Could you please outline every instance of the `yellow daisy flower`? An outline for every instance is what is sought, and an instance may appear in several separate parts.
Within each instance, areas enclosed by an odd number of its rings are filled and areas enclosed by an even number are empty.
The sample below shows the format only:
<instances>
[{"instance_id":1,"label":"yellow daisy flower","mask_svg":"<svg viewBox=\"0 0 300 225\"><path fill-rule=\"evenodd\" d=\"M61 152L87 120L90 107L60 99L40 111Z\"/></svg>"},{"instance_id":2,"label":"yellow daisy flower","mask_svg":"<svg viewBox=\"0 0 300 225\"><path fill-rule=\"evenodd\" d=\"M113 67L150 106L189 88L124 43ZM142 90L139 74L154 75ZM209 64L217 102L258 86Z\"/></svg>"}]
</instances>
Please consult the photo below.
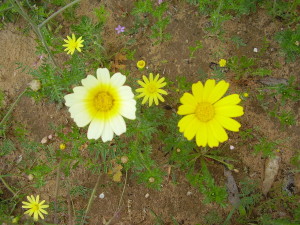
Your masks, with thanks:
<instances>
[{"instance_id":1,"label":"yellow daisy flower","mask_svg":"<svg viewBox=\"0 0 300 225\"><path fill-rule=\"evenodd\" d=\"M145 67L146 63L144 60L140 60L137 62L137 66L139 69L143 69Z\"/></svg>"},{"instance_id":2,"label":"yellow daisy flower","mask_svg":"<svg viewBox=\"0 0 300 225\"><path fill-rule=\"evenodd\" d=\"M220 59L219 64L220 67L225 67L227 62L225 59Z\"/></svg>"},{"instance_id":3,"label":"yellow daisy flower","mask_svg":"<svg viewBox=\"0 0 300 225\"><path fill-rule=\"evenodd\" d=\"M79 48L83 47L82 43L85 41L81 39L83 38L81 37L79 37L76 41L76 38L74 34L72 34L72 38L68 36L67 37L68 40L64 39L64 41L67 43L62 46L66 47L67 48L63 51L68 51L67 54L71 54L72 55L76 49L80 52L81 52L81 49Z\"/></svg>"},{"instance_id":4,"label":"yellow daisy flower","mask_svg":"<svg viewBox=\"0 0 300 225\"><path fill-rule=\"evenodd\" d=\"M34 220L37 221L38 221L39 217L41 217L41 219L45 219L44 218L43 214L48 214L48 212L43 209L50 207L48 206L50 205L45 205L45 200L39 202L39 195L36 196L36 199L32 194L31 196L27 196L27 200L30 202L26 202L24 201L22 202L23 204L22 208L29 209L23 214L28 214L31 216L33 215Z\"/></svg>"},{"instance_id":5,"label":"yellow daisy flower","mask_svg":"<svg viewBox=\"0 0 300 225\"><path fill-rule=\"evenodd\" d=\"M67 147L66 146L64 143L61 143L59 146L60 149L63 150Z\"/></svg>"},{"instance_id":6,"label":"yellow daisy flower","mask_svg":"<svg viewBox=\"0 0 300 225\"><path fill-rule=\"evenodd\" d=\"M167 95L167 93L165 90L161 89L163 87L168 83L164 82L165 78L163 77L159 79L159 74L156 75L154 79L153 80L153 75L151 72L148 79L144 74L143 77L144 82L139 80L138 79L138 83L143 87L141 88L136 89L136 92L141 92L137 97L137 98L141 98L144 97L142 103L143 104L145 104L149 99L149 106L151 106L153 102L153 100L155 104L158 105L159 101L164 102L164 97L163 99L162 94Z\"/></svg>"},{"instance_id":7,"label":"yellow daisy flower","mask_svg":"<svg viewBox=\"0 0 300 225\"><path fill-rule=\"evenodd\" d=\"M219 144L228 140L228 136L224 129L236 132L238 131L241 125L231 117L238 117L244 114L242 106L237 105L241 100L238 94L233 94L223 97L229 88L229 84L223 80L216 84L215 80L210 79L206 81L204 86L200 81L192 85L192 94L188 93L184 93L180 100L182 104L178 109L178 114L185 116L178 122L179 131L183 133L186 138L190 140L196 137L196 142L198 146L202 146L217 147Z\"/></svg>"},{"instance_id":8,"label":"yellow daisy flower","mask_svg":"<svg viewBox=\"0 0 300 225\"><path fill-rule=\"evenodd\" d=\"M88 139L97 139L101 137L104 142L113 140L113 134L120 135L126 132L126 125L123 117L125 117L132 120L136 118L135 114L136 110L136 102L134 99L134 95L130 87L122 85L126 82L126 77L120 73L115 73L111 78L108 69L104 68L99 68L97 71L97 78L91 75L89 75L84 79L81 82L83 86L76 87L73 89L74 93L66 95L64 98L66 102L66 106L70 107L69 111L71 115L78 127L83 127L89 124L87 135Z\"/></svg>"}]
</instances>

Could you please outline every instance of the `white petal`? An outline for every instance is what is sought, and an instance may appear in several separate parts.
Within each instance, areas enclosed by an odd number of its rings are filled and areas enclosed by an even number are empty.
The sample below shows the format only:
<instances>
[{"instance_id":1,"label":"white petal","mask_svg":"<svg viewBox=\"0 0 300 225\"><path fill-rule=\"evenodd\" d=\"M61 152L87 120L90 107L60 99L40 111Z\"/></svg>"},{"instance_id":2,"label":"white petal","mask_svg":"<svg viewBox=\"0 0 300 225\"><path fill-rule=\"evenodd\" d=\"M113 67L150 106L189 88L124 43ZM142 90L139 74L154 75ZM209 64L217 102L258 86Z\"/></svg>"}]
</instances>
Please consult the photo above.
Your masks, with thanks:
<instances>
[{"instance_id":1,"label":"white petal","mask_svg":"<svg viewBox=\"0 0 300 225\"><path fill-rule=\"evenodd\" d=\"M102 140L103 142L110 141L113 139L113 131L109 123L105 123L104 128L102 135Z\"/></svg>"},{"instance_id":2,"label":"white petal","mask_svg":"<svg viewBox=\"0 0 300 225\"><path fill-rule=\"evenodd\" d=\"M88 92L87 89L82 86L78 86L73 88L73 92L79 95L85 96L87 93Z\"/></svg>"},{"instance_id":3,"label":"white petal","mask_svg":"<svg viewBox=\"0 0 300 225\"><path fill-rule=\"evenodd\" d=\"M134 120L136 117L135 113L136 111L136 101L132 99L131 100L127 100L122 102L122 104L121 108L120 113L123 117Z\"/></svg>"},{"instance_id":4,"label":"white petal","mask_svg":"<svg viewBox=\"0 0 300 225\"><path fill-rule=\"evenodd\" d=\"M72 117L77 125L79 127L83 127L87 125L91 122L92 118L91 119L90 115L85 112L80 112L82 113L76 114L76 115Z\"/></svg>"},{"instance_id":5,"label":"white petal","mask_svg":"<svg viewBox=\"0 0 300 225\"><path fill-rule=\"evenodd\" d=\"M131 87L127 86L121 86L118 90L119 94L121 98L121 99L126 100L135 98L134 97L134 95L132 91Z\"/></svg>"},{"instance_id":6,"label":"white petal","mask_svg":"<svg viewBox=\"0 0 300 225\"><path fill-rule=\"evenodd\" d=\"M80 102L80 100L79 100L77 95L73 93L71 94L67 94L69 95L64 96L65 101L65 105L69 107Z\"/></svg>"},{"instance_id":7,"label":"white petal","mask_svg":"<svg viewBox=\"0 0 300 225\"><path fill-rule=\"evenodd\" d=\"M97 78L91 75L88 75L86 78L81 80L82 85L87 88L92 88L98 85L99 83L98 79L95 79Z\"/></svg>"},{"instance_id":8,"label":"white petal","mask_svg":"<svg viewBox=\"0 0 300 225\"><path fill-rule=\"evenodd\" d=\"M98 68L97 71L97 79L102 83L109 83L110 81L110 74L108 69L106 68Z\"/></svg>"},{"instance_id":9,"label":"white petal","mask_svg":"<svg viewBox=\"0 0 300 225\"><path fill-rule=\"evenodd\" d=\"M89 126L87 135L88 139L97 139L102 135L104 127L104 123L98 120L94 119Z\"/></svg>"},{"instance_id":10,"label":"white petal","mask_svg":"<svg viewBox=\"0 0 300 225\"><path fill-rule=\"evenodd\" d=\"M117 115L117 116L113 118L110 122L111 127L114 133L119 136L120 135L126 132L126 125L124 120L122 116L121 115Z\"/></svg>"},{"instance_id":11,"label":"white petal","mask_svg":"<svg viewBox=\"0 0 300 225\"><path fill-rule=\"evenodd\" d=\"M111 78L111 83L115 86L119 87L123 85L124 84L126 80L126 76L125 76L120 73L115 73Z\"/></svg>"}]
</instances>

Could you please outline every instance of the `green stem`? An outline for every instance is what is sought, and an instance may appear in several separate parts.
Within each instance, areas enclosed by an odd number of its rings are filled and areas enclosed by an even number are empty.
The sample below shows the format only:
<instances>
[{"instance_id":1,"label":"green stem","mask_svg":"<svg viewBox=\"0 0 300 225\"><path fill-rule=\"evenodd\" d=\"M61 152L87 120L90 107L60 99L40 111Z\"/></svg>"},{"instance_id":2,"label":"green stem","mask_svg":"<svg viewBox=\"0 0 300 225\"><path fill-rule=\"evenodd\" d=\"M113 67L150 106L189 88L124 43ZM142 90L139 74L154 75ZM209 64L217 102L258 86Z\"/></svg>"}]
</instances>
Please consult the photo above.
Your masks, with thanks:
<instances>
[{"instance_id":1,"label":"green stem","mask_svg":"<svg viewBox=\"0 0 300 225\"><path fill-rule=\"evenodd\" d=\"M203 156L211 159L212 159L221 163L225 165L229 170L233 170L234 168L235 167L231 164L226 162L218 157L211 155L206 154Z\"/></svg>"},{"instance_id":2,"label":"green stem","mask_svg":"<svg viewBox=\"0 0 300 225\"><path fill-rule=\"evenodd\" d=\"M60 174L61 164L60 161L57 169L56 183L55 190L54 204L55 208L54 217L54 223L58 223L57 212L57 200L59 188Z\"/></svg>"},{"instance_id":3,"label":"green stem","mask_svg":"<svg viewBox=\"0 0 300 225\"><path fill-rule=\"evenodd\" d=\"M10 184L7 184L3 177L0 176L0 179L6 188L15 196L16 195L16 191L15 193L10 186L8 185Z\"/></svg>"},{"instance_id":4,"label":"green stem","mask_svg":"<svg viewBox=\"0 0 300 225\"><path fill-rule=\"evenodd\" d=\"M4 124L8 118L14 108L19 101L20 99L24 94L27 90L26 88L17 98L14 103L13 103L8 111L2 120L1 119L0 125L0 129L2 129L4 125Z\"/></svg>"},{"instance_id":5,"label":"green stem","mask_svg":"<svg viewBox=\"0 0 300 225\"><path fill-rule=\"evenodd\" d=\"M90 209L94 200L96 191L97 191L100 181L101 175L100 173L97 179L97 181L94 187L89 200L88 204L86 209L82 220L81 223L83 225L85 224L85 220Z\"/></svg>"},{"instance_id":6,"label":"green stem","mask_svg":"<svg viewBox=\"0 0 300 225\"><path fill-rule=\"evenodd\" d=\"M20 14L20 15L24 17L25 20L29 23L36 34L42 43L47 52L51 59L53 63L56 67L60 69L60 68L57 63L52 53L49 48L41 31L39 25L38 27L35 23L29 16L26 12L23 7L19 2L18 0L10 0L11 3L14 7Z\"/></svg>"},{"instance_id":7,"label":"green stem","mask_svg":"<svg viewBox=\"0 0 300 225\"><path fill-rule=\"evenodd\" d=\"M81 0L76 0L68 4L54 13L42 22L42 23L38 25L38 29L39 28L43 27L46 23L59 14L66 9L72 6L80 1Z\"/></svg>"}]
</instances>

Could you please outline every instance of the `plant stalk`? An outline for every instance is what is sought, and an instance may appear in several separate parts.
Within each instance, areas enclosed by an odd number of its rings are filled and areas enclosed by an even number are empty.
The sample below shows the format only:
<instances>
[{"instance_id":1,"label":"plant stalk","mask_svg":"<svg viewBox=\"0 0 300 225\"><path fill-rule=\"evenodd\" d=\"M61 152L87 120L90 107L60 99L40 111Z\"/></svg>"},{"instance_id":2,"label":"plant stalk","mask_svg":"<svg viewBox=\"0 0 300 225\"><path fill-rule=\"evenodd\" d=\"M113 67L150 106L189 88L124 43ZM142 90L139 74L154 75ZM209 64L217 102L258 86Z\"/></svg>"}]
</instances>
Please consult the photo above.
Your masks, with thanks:
<instances>
[{"instance_id":1,"label":"plant stalk","mask_svg":"<svg viewBox=\"0 0 300 225\"><path fill-rule=\"evenodd\" d=\"M4 125L4 124L8 118L14 108L24 94L27 90L27 87L17 98L14 103L13 103L8 111L2 120L1 119L0 125L0 129L2 129Z\"/></svg>"},{"instance_id":2,"label":"plant stalk","mask_svg":"<svg viewBox=\"0 0 300 225\"><path fill-rule=\"evenodd\" d=\"M8 183L4 180L4 178L0 176L0 179L6 188L15 196L16 194L16 192L12 190L12 188L8 185L10 184L6 184Z\"/></svg>"}]
</instances>

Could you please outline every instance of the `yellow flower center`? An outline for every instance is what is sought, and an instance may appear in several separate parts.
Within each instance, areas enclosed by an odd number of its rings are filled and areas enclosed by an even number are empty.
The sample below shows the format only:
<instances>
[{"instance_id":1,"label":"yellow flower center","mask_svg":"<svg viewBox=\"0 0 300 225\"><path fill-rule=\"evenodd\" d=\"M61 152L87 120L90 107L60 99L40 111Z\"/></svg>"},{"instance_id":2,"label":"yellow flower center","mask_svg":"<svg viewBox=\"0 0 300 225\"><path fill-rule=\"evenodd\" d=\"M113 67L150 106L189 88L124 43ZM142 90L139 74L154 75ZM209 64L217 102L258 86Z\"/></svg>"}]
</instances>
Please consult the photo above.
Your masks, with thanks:
<instances>
[{"instance_id":1,"label":"yellow flower center","mask_svg":"<svg viewBox=\"0 0 300 225\"><path fill-rule=\"evenodd\" d=\"M34 203L32 205L32 210L35 211L39 211L39 207L40 209L39 204L35 203Z\"/></svg>"},{"instance_id":2,"label":"yellow flower center","mask_svg":"<svg viewBox=\"0 0 300 225\"><path fill-rule=\"evenodd\" d=\"M147 87L148 92L152 94L153 93L157 92L157 88L158 89L155 84L151 84L151 82Z\"/></svg>"},{"instance_id":3,"label":"yellow flower center","mask_svg":"<svg viewBox=\"0 0 300 225\"><path fill-rule=\"evenodd\" d=\"M214 108L212 104L207 102L201 102L203 103L198 103L198 104L195 111L196 117L202 122L207 122L214 118L215 112Z\"/></svg>"},{"instance_id":4,"label":"yellow flower center","mask_svg":"<svg viewBox=\"0 0 300 225\"><path fill-rule=\"evenodd\" d=\"M69 46L70 44L70 48L74 48L74 49L78 47L78 42L73 40L71 42L70 40Z\"/></svg>"},{"instance_id":5,"label":"yellow flower center","mask_svg":"<svg viewBox=\"0 0 300 225\"><path fill-rule=\"evenodd\" d=\"M101 112L109 111L113 106L114 100L112 96L109 93L105 92L100 92L95 96L94 101L94 105L97 111L103 111Z\"/></svg>"}]
</instances>

